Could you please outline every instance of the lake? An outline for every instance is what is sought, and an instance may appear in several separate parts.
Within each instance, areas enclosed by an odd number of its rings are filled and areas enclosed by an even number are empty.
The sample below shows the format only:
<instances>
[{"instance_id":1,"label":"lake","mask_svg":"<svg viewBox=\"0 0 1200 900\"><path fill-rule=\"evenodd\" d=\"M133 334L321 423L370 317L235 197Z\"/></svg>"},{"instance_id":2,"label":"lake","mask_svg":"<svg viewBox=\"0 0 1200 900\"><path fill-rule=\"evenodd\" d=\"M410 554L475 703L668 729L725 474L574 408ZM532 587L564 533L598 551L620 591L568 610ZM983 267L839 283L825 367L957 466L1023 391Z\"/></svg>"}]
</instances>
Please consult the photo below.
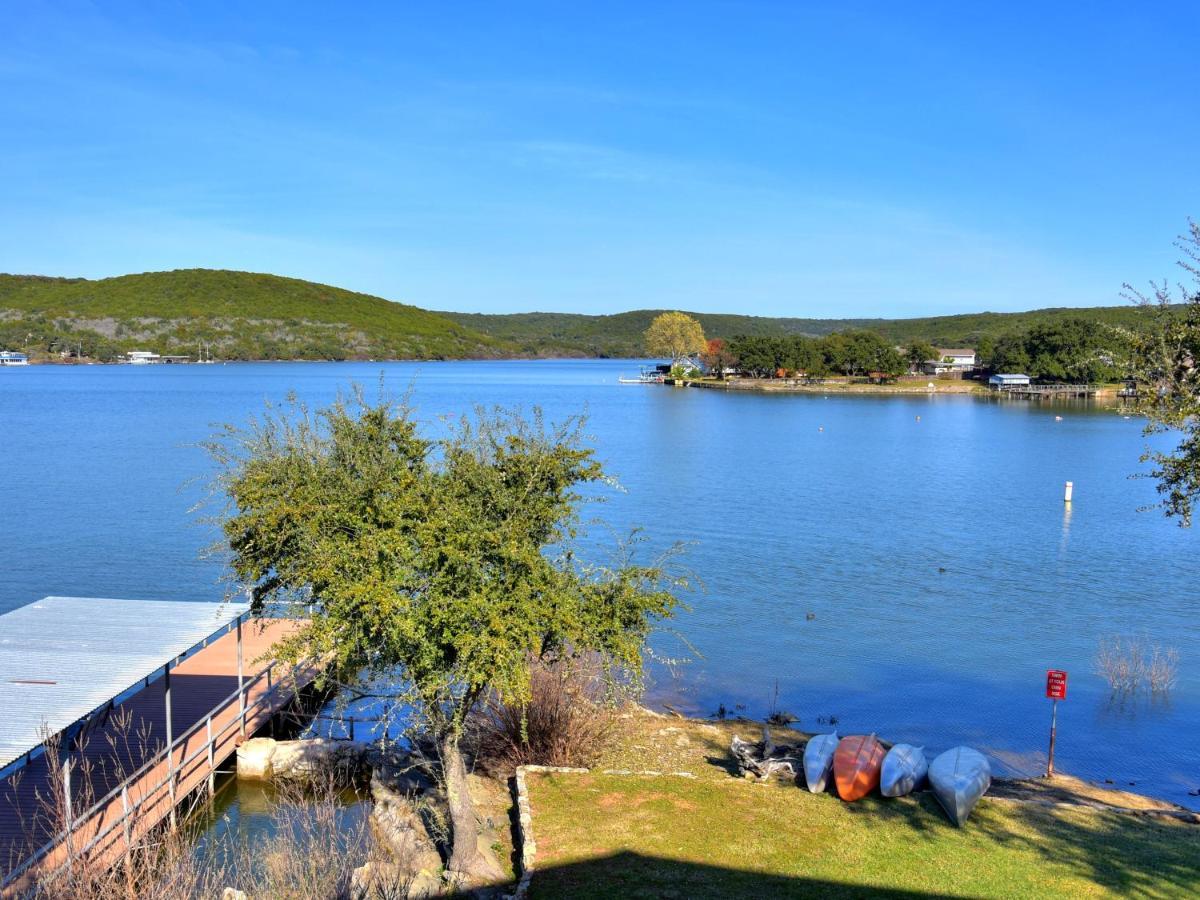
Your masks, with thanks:
<instances>
[{"instance_id":1,"label":"lake","mask_svg":"<svg viewBox=\"0 0 1200 900\"><path fill-rule=\"evenodd\" d=\"M409 390L421 418L433 423L479 404L541 405L551 419L585 411L598 454L624 489L587 513L601 515L616 534L643 525L657 548L687 542L686 564L705 585L673 626L696 652L665 632L653 641L658 655L693 657L675 669L653 666L650 700L692 713L739 712L762 717L772 706L798 716L803 729L871 732L938 750L963 742L990 752L1000 774L1037 773L1044 767L1051 705L1043 695L1046 668L1069 670L1069 697L1059 707L1058 769L1200 807L1200 777L1200 665L1195 568L1200 531L1180 529L1156 511L1138 511L1157 499L1152 481L1132 478L1145 443L1138 420L1085 404L1046 405L955 396L763 395L618 384L617 375L637 373L636 362L591 360L367 364L265 363L204 366L40 367L0 370L0 499L5 517L0 560L5 586L0 612L51 594L174 599L220 599L220 562L200 554L214 536L191 511L210 464L197 446L218 422L241 422L290 392L321 405L356 381L373 391L382 371L393 392ZM1119 634L1179 649L1179 681L1168 696L1114 697L1092 666L1099 642ZM608 530L592 528L590 546L611 545ZM1072 509L1061 502L1066 480L1076 485Z\"/></svg>"}]
</instances>

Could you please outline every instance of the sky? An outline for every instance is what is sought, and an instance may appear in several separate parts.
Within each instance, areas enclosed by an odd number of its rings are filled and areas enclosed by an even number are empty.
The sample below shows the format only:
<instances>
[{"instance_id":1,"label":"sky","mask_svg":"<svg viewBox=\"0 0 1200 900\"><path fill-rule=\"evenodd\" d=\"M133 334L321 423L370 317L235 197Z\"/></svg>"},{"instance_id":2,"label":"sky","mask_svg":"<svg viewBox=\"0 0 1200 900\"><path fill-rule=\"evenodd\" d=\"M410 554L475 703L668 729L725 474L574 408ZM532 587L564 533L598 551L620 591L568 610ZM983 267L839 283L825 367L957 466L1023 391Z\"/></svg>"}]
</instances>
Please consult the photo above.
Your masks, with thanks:
<instances>
[{"instance_id":1,"label":"sky","mask_svg":"<svg viewBox=\"0 0 1200 900\"><path fill-rule=\"evenodd\" d=\"M0 271L90 278L193 266L261 271L314 280L435 309L492 312L545 310L599 314L646 307L814 317L905 316L1121 303L1121 285L1172 275L1174 239L1200 211L1200 101L1194 71L1200 3L943 4L752 2L275 3L41 2L0 3Z\"/></svg>"}]
</instances>

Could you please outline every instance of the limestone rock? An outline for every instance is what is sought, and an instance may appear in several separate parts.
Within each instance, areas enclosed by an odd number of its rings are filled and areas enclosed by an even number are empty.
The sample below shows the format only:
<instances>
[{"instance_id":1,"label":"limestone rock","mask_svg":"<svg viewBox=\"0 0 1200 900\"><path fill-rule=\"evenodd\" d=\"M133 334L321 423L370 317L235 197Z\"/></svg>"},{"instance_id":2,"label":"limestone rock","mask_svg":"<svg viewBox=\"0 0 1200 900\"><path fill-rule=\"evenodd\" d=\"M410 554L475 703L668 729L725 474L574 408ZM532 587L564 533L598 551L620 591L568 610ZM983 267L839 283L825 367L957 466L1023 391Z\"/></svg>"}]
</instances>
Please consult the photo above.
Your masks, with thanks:
<instances>
[{"instance_id":1,"label":"limestone rock","mask_svg":"<svg viewBox=\"0 0 1200 900\"><path fill-rule=\"evenodd\" d=\"M349 774L355 772L361 766L364 753L363 746L354 742L338 741L325 738L313 738L301 740L276 742L275 750L270 760L271 778L304 779L325 772L334 770Z\"/></svg>"},{"instance_id":2,"label":"limestone rock","mask_svg":"<svg viewBox=\"0 0 1200 900\"><path fill-rule=\"evenodd\" d=\"M442 860L424 824L409 798L373 772L370 785L373 804L370 822L384 845L391 851L394 864L407 874L415 876L422 872L435 873L440 872Z\"/></svg>"},{"instance_id":3,"label":"limestone rock","mask_svg":"<svg viewBox=\"0 0 1200 900\"><path fill-rule=\"evenodd\" d=\"M422 900L442 895L446 890L446 884L439 874L423 872L413 875L404 871L402 867L394 863L369 861L352 872L350 896L354 898L401 897Z\"/></svg>"},{"instance_id":4,"label":"limestone rock","mask_svg":"<svg viewBox=\"0 0 1200 900\"><path fill-rule=\"evenodd\" d=\"M243 891L230 887L225 887L221 895L221 900L247 900L247 894Z\"/></svg>"},{"instance_id":5,"label":"limestone rock","mask_svg":"<svg viewBox=\"0 0 1200 900\"><path fill-rule=\"evenodd\" d=\"M237 747L236 756L237 777L241 779L256 780L268 780L272 774L272 758L276 750L277 742L273 739L264 737L247 740Z\"/></svg>"}]
</instances>

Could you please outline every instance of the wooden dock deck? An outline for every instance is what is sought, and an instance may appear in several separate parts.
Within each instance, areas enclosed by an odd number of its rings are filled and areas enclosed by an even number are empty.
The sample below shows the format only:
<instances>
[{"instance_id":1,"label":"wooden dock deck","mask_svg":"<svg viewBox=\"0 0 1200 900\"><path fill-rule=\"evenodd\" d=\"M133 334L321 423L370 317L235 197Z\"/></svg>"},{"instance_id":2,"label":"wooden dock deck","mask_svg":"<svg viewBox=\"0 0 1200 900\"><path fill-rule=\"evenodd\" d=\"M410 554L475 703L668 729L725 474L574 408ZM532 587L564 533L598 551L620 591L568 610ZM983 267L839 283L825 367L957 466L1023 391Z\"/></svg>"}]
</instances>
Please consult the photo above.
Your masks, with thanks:
<instances>
[{"instance_id":1,"label":"wooden dock deck","mask_svg":"<svg viewBox=\"0 0 1200 900\"><path fill-rule=\"evenodd\" d=\"M253 735L315 678L318 668L312 664L293 670L270 659L271 646L299 627L296 619L250 620L242 625L242 685L239 691L238 633L231 629L170 668L168 677L159 677L100 716L56 753L45 752L0 782L0 884L17 881L19 876L48 867L52 869L79 857L116 860L152 828L175 816L177 805L198 788L212 787L217 769L231 756L245 736ZM166 749L166 734L173 735L172 746Z\"/></svg>"},{"instance_id":2,"label":"wooden dock deck","mask_svg":"<svg viewBox=\"0 0 1200 900\"><path fill-rule=\"evenodd\" d=\"M1029 399L1088 398L1096 395L1099 389L1099 385L1091 384L1032 384L1028 385L1006 385L998 387L998 392L1005 396L1017 397Z\"/></svg>"}]
</instances>

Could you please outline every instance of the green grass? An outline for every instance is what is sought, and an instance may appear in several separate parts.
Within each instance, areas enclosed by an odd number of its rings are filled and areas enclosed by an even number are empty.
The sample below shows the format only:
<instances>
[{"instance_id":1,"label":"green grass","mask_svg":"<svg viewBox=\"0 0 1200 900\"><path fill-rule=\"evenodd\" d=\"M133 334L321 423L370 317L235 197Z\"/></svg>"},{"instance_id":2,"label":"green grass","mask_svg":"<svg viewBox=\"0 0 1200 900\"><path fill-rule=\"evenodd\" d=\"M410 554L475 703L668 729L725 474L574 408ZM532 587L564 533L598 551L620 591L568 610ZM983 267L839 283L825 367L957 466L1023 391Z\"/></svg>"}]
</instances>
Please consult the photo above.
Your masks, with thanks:
<instances>
[{"instance_id":1,"label":"green grass","mask_svg":"<svg viewBox=\"0 0 1200 900\"><path fill-rule=\"evenodd\" d=\"M513 347L501 339L484 335L436 313L381 298L297 279L243 272L193 269L132 275L96 280L0 275L0 342L49 354L52 341L69 344L82 340L98 359L135 348L195 354L198 341L212 342L215 356L227 359L416 359L512 355Z\"/></svg>"},{"instance_id":2,"label":"green grass","mask_svg":"<svg viewBox=\"0 0 1200 900\"><path fill-rule=\"evenodd\" d=\"M1134 328L1147 319L1147 311L1131 304L1126 306L1079 308L1051 308L1015 313L980 313L907 319L844 319L776 318L724 314L688 313L700 321L707 337L731 338L738 335L765 336L800 334L819 336L850 329L871 329L899 345L918 338L942 347L961 346L975 347L982 336L996 337L1072 318L1081 318L1100 324ZM644 357L643 334L653 318L664 310L640 310L611 315L595 316L560 313L526 313L503 315L443 313L461 324L520 346L526 353L618 357Z\"/></svg>"},{"instance_id":3,"label":"green grass","mask_svg":"<svg viewBox=\"0 0 1200 900\"><path fill-rule=\"evenodd\" d=\"M983 800L965 829L950 826L929 794L895 800L872 798L846 805L831 795L812 795L790 784L755 784L729 777L722 780L555 774L529 776L537 854L532 897L838 897L926 895L985 897L1196 896L1200 889L1200 827L1106 812L1053 810L1032 805Z\"/></svg>"}]
</instances>

